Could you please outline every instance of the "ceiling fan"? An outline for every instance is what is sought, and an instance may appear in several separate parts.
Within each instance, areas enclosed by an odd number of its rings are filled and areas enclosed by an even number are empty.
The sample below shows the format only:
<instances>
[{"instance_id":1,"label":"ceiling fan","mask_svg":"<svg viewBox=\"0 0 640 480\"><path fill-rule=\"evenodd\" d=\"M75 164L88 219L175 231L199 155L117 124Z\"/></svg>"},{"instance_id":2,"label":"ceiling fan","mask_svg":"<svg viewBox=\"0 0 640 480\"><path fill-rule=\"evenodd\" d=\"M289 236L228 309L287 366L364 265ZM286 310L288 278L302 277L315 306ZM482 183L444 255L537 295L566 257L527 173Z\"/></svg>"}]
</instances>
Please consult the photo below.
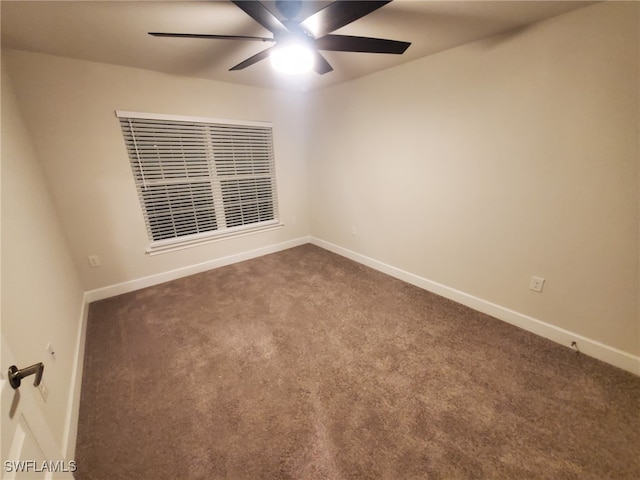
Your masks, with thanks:
<instances>
[{"instance_id":1,"label":"ceiling fan","mask_svg":"<svg viewBox=\"0 0 640 480\"><path fill-rule=\"evenodd\" d=\"M329 73L333 68L319 51L358 52L392 54L402 54L410 46L409 42L367 37L338 35L332 32L369 14L391 1L336 0L301 21L295 20L303 3L299 0L276 0L276 7L283 18L278 18L264 5L259 1L233 0L231 1L257 22L272 33L273 37L263 37L228 35L178 33L149 32L149 35L160 37L198 38L270 42L274 45L248 58L230 69L230 71L241 70L282 51L287 47L302 47L309 52L310 66L319 74Z\"/></svg>"}]
</instances>

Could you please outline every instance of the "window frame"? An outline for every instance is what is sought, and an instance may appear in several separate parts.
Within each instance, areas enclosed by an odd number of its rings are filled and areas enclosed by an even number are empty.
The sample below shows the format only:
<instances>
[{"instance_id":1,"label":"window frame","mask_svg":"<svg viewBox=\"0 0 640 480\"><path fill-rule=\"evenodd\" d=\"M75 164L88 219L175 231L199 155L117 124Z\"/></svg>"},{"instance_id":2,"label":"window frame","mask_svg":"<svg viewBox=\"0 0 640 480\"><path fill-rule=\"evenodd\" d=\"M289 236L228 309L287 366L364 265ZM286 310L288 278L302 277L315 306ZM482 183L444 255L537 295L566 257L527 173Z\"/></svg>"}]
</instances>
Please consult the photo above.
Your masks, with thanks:
<instances>
[{"instance_id":1,"label":"window frame","mask_svg":"<svg viewBox=\"0 0 640 480\"><path fill-rule=\"evenodd\" d=\"M279 219L279 213L272 122L263 122L165 114L126 111L116 110L116 116L119 120L127 154L147 233L150 242L146 250L146 254L153 255L178 250L221 240L244 236L280 228L284 226ZM213 214L216 218L215 229L192 234L180 235L170 238L155 240L148 212L149 205L142 194L147 185L143 174L140 181L136 174L136 168L142 168L142 163L136 146L133 154L122 123L127 120L131 129L131 120L144 120L174 122L184 122L192 124L202 124L204 128L229 126L234 128L255 127L268 129L268 162L269 172L258 174L254 179L258 185L257 179L270 179L270 203L273 218L268 220L221 228L217 219L227 215L226 208L230 206L230 202L224 198L221 185L225 181L229 182L234 180L217 172L215 150L212 146L213 140L203 140L203 144L210 150L206 157L208 172L200 182L208 183L211 190ZM185 177L177 177L176 182L184 178L183 185L197 183L186 174ZM157 185L166 185L164 177ZM241 203L241 209L248 204ZM137 142L134 138L133 145ZM234 169L236 164L232 163Z\"/></svg>"}]
</instances>

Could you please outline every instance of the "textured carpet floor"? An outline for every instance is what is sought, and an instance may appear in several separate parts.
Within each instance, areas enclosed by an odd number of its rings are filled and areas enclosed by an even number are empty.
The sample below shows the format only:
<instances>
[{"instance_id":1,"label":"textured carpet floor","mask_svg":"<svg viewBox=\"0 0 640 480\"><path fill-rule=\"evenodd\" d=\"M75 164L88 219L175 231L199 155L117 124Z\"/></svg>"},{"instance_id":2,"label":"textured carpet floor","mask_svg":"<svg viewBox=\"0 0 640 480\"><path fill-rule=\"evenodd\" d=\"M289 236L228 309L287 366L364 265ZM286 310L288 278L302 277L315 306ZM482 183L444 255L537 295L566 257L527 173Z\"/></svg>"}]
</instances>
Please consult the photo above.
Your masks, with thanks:
<instances>
[{"instance_id":1,"label":"textured carpet floor","mask_svg":"<svg viewBox=\"0 0 640 480\"><path fill-rule=\"evenodd\" d=\"M311 245L307 245L90 304L77 452L78 480L244 479L640 479L640 378L582 355Z\"/></svg>"}]
</instances>

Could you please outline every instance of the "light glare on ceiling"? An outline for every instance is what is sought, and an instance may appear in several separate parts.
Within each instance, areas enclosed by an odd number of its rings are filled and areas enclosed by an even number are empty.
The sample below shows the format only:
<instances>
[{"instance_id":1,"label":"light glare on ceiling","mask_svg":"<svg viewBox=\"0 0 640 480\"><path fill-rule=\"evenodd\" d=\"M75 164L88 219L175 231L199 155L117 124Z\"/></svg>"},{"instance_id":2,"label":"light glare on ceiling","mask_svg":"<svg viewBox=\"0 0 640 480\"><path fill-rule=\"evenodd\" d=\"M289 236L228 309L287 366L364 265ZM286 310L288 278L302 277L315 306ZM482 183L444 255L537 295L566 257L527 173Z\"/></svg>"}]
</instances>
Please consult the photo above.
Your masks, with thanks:
<instances>
[{"instance_id":1,"label":"light glare on ceiling","mask_svg":"<svg viewBox=\"0 0 640 480\"><path fill-rule=\"evenodd\" d=\"M273 49L270 55L270 60L274 69L282 73L289 74L299 74L306 73L312 70L314 65L314 58L313 51L307 46L300 44L292 44L281 47L277 47Z\"/></svg>"}]
</instances>

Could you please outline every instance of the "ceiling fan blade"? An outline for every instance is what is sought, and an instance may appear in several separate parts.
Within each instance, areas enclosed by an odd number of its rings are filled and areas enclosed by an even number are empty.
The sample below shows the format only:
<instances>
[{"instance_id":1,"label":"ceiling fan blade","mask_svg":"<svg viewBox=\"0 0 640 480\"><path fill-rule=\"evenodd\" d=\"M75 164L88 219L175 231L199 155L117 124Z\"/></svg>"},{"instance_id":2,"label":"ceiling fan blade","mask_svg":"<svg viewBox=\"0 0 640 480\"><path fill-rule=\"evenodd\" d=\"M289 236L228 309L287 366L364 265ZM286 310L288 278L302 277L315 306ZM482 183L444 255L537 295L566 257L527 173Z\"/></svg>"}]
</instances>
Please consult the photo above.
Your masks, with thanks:
<instances>
[{"instance_id":1,"label":"ceiling fan blade","mask_svg":"<svg viewBox=\"0 0 640 480\"><path fill-rule=\"evenodd\" d=\"M248 58L242 62L236 65L229 70L230 71L242 70L268 57L273 46L268 48Z\"/></svg>"},{"instance_id":2,"label":"ceiling fan blade","mask_svg":"<svg viewBox=\"0 0 640 480\"><path fill-rule=\"evenodd\" d=\"M350 36L329 34L315 41L316 47L321 50L351 52L381 53L390 54L403 54L411 44L407 42L367 37Z\"/></svg>"},{"instance_id":3,"label":"ceiling fan blade","mask_svg":"<svg viewBox=\"0 0 640 480\"><path fill-rule=\"evenodd\" d=\"M301 22L301 26L317 38L328 34L364 16L389 3L392 0L374 1L361 1L339 0L331 3L324 8L313 14Z\"/></svg>"},{"instance_id":4,"label":"ceiling fan blade","mask_svg":"<svg viewBox=\"0 0 640 480\"><path fill-rule=\"evenodd\" d=\"M316 50L314 51L315 61L315 65L314 70L321 75L333 71L332 67L322 54Z\"/></svg>"},{"instance_id":5,"label":"ceiling fan blade","mask_svg":"<svg viewBox=\"0 0 640 480\"><path fill-rule=\"evenodd\" d=\"M179 33L150 32L148 31L149 35L160 37L193 38L214 39L241 40L255 41L272 42L276 41L272 38L247 36L229 35L199 34Z\"/></svg>"},{"instance_id":6,"label":"ceiling fan blade","mask_svg":"<svg viewBox=\"0 0 640 480\"><path fill-rule=\"evenodd\" d=\"M258 23L270 31L275 34L286 32L287 29L278 18L271 13L261 2L253 0L233 0L231 1L246 13Z\"/></svg>"}]
</instances>

